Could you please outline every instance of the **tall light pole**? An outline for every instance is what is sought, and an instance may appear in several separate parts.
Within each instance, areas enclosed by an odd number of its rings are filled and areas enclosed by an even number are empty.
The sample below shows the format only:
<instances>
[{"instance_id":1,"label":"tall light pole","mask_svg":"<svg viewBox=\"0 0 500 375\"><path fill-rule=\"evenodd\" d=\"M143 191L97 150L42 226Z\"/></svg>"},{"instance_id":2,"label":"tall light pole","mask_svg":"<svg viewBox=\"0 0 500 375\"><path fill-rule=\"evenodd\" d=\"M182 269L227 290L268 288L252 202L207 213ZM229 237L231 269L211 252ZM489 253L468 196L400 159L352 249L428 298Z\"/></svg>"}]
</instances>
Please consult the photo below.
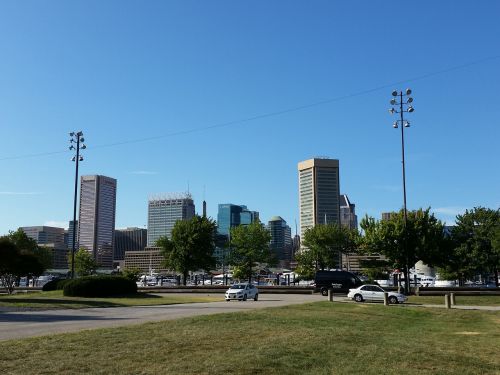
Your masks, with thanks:
<instances>
[{"instance_id":1,"label":"tall light pole","mask_svg":"<svg viewBox=\"0 0 500 375\"><path fill-rule=\"evenodd\" d=\"M402 161L403 192L404 214L404 248L406 257L405 262L406 262L405 269L405 293L409 294L409 256L407 246L407 213L406 192L405 169L405 159L404 136L404 127L410 127L410 122L404 119L404 113L411 113L415 110L412 105L413 100L410 96L412 92L411 89L406 89L406 92L394 90L392 93L393 98L391 99L390 104L394 106L388 111L392 114L396 113L400 115L400 120L396 120L393 124L393 127L397 129L399 126L401 129ZM399 105L399 109L394 109L398 107Z\"/></svg>"},{"instance_id":2,"label":"tall light pole","mask_svg":"<svg viewBox=\"0 0 500 375\"><path fill-rule=\"evenodd\" d=\"M69 150L75 150L76 152L75 156L72 157L72 161L76 162L75 180L74 189L73 231L72 236L71 264L71 278L73 279L75 274L74 271L74 260L76 240L76 233L77 229L76 224L77 194L78 182L78 174L79 162L83 160L83 156L80 155L80 150L86 148L85 144L83 144L84 140L82 131L76 132L70 132L70 143Z\"/></svg>"}]
</instances>

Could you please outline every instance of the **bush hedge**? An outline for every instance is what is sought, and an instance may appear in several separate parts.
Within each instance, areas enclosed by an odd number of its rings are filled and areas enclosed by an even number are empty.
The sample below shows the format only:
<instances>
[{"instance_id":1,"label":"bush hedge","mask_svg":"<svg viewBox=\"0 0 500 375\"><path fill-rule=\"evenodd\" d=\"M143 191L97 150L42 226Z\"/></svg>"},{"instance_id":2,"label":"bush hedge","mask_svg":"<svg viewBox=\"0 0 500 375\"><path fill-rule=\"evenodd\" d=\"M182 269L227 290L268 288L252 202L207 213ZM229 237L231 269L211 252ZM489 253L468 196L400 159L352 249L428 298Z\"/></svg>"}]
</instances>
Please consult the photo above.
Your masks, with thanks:
<instances>
[{"instance_id":1,"label":"bush hedge","mask_svg":"<svg viewBox=\"0 0 500 375\"><path fill-rule=\"evenodd\" d=\"M63 291L64 296L91 297L106 297L120 295L128 295L137 293L137 286L135 282L127 278L120 276L88 276L68 281L68 282L64 284Z\"/></svg>"},{"instance_id":2,"label":"bush hedge","mask_svg":"<svg viewBox=\"0 0 500 375\"><path fill-rule=\"evenodd\" d=\"M56 279L48 282L42 287L42 291L48 291L59 290L63 290L65 284L71 280L69 279Z\"/></svg>"}]
</instances>

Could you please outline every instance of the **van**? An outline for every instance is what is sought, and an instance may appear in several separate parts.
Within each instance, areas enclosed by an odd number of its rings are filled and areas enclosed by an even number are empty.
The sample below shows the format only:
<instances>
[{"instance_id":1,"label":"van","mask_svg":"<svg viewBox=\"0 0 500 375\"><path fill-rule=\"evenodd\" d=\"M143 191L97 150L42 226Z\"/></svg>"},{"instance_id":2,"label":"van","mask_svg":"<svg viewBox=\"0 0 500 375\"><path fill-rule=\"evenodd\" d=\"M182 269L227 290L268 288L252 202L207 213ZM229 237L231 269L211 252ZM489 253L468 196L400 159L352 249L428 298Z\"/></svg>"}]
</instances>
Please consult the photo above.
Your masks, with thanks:
<instances>
[{"instance_id":1,"label":"van","mask_svg":"<svg viewBox=\"0 0 500 375\"><path fill-rule=\"evenodd\" d=\"M324 296L328 295L328 289L333 289L334 292L348 293L349 289L353 288L357 288L363 284L361 280L357 276L350 272L346 271L317 271L315 275L314 283L315 291L319 291Z\"/></svg>"}]
</instances>

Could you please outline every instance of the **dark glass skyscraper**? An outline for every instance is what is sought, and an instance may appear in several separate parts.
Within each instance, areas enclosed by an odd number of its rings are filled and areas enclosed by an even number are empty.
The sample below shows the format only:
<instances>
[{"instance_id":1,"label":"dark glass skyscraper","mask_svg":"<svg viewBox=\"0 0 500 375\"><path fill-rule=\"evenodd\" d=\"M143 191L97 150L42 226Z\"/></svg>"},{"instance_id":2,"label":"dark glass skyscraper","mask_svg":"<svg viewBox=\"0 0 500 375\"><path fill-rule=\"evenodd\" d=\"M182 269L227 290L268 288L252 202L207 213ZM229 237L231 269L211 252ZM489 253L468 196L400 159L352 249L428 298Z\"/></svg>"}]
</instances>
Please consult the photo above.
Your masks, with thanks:
<instances>
[{"instance_id":1,"label":"dark glass skyscraper","mask_svg":"<svg viewBox=\"0 0 500 375\"><path fill-rule=\"evenodd\" d=\"M256 211L249 211L245 205L223 204L219 204L218 209L217 223L218 227L218 234L229 235L230 229L239 225L247 225L259 219L259 213Z\"/></svg>"},{"instance_id":2,"label":"dark glass skyscraper","mask_svg":"<svg viewBox=\"0 0 500 375\"><path fill-rule=\"evenodd\" d=\"M279 216L274 216L269 220L268 225L268 229L271 235L270 247L276 256L279 261L290 261L291 259L292 244L291 233L291 228L287 224L285 220Z\"/></svg>"},{"instance_id":3,"label":"dark glass skyscraper","mask_svg":"<svg viewBox=\"0 0 500 375\"><path fill-rule=\"evenodd\" d=\"M125 260L125 251L138 251L143 250L147 245L147 230L143 228L131 227L133 228L119 229L115 229L114 254L114 260Z\"/></svg>"}]
</instances>

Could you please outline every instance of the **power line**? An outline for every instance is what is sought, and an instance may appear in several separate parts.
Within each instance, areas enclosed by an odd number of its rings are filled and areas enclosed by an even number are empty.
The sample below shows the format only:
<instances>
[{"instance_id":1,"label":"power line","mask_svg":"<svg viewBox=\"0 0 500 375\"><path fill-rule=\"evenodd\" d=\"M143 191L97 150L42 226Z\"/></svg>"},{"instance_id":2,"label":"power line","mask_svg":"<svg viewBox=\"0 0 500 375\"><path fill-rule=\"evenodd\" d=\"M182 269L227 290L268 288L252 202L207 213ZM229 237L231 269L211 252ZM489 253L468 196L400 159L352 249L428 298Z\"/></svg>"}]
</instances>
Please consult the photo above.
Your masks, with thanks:
<instances>
[{"instance_id":1,"label":"power line","mask_svg":"<svg viewBox=\"0 0 500 375\"><path fill-rule=\"evenodd\" d=\"M500 55L495 55L471 62L466 63L403 80L398 81L353 93L328 99L285 109L266 113L246 118L195 128L177 131L165 134L110 143L89 147L86 149L99 149L119 146L129 144L146 142L166 138L194 133L219 128L237 125L258 120L282 115L324 105L368 94L403 84L426 79L431 77L483 63L500 58ZM67 150L13 156L1 157L0 161L30 158L55 155L70 152Z\"/></svg>"}]
</instances>

